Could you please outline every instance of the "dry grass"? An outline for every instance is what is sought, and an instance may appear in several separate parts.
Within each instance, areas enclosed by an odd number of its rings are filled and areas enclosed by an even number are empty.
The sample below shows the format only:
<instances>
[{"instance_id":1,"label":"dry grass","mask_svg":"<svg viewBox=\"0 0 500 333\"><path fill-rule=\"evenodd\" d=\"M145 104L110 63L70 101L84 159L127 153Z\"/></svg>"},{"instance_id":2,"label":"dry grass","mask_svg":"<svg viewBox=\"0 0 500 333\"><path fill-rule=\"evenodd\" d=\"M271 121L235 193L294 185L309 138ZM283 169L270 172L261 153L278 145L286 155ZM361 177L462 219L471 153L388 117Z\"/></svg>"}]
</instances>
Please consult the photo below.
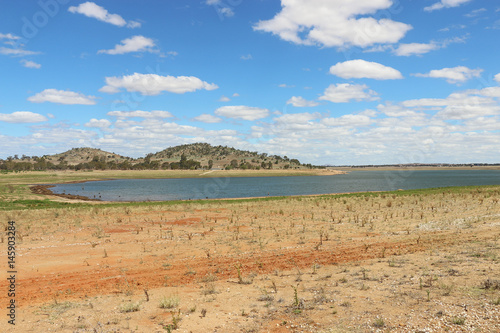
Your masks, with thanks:
<instances>
[{"instance_id":1,"label":"dry grass","mask_svg":"<svg viewBox=\"0 0 500 333\"><path fill-rule=\"evenodd\" d=\"M303 332L442 331L499 331L500 327L498 277L500 273L500 220L499 187L484 187L476 189L443 190L308 197L293 197L277 200L246 200L164 204L75 207L0 212L0 225L13 218L18 228L19 303L23 304L18 326L21 331L124 331L149 332L157 330L239 332ZM4 331L5 320L0 323L0 330Z\"/></svg>"}]
</instances>

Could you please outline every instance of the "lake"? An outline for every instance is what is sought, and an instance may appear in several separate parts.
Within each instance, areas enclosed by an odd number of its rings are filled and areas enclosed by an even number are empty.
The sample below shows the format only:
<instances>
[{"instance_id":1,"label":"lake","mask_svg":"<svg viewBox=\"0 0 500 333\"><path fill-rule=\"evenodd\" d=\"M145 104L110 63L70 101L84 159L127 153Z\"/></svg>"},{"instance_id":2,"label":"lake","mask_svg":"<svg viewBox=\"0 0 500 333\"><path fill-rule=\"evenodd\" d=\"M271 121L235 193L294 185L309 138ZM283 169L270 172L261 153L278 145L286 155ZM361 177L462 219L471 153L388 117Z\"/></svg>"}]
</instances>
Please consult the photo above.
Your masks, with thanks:
<instances>
[{"instance_id":1,"label":"lake","mask_svg":"<svg viewBox=\"0 0 500 333\"><path fill-rule=\"evenodd\" d=\"M109 201L158 201L215 198L233 198L302 195L354 192L377 191L387 191L401 189L417 189L437 187L480 185L500 185L500 170L406 170L402 171L353 171L347 174L324 176L247 177L222 177L200 178L164 179L125 179L66 184L57 184L51 189L54 193L78 195Z\"/></svg>"}]
</instances>

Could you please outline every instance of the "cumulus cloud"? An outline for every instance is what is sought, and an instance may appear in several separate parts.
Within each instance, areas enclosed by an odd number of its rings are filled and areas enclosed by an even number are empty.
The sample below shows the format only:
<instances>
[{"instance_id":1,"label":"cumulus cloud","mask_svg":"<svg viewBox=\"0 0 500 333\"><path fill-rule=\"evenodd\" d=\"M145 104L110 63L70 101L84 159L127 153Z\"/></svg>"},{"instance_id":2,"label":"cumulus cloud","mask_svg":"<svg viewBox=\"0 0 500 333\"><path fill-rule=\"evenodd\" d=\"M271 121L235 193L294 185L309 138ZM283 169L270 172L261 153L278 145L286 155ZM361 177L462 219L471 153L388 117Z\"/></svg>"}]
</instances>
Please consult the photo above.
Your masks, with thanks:
<instances>
[{"instance_id":1,"label":"cumulus cloud","mask_svg":"<svg viewBox=\"0 0 500 333\"><path fill-rule=\"evenodd\" d=\"M395 54L399 56L403 56L420 55L427 53L433 50L439 49L441 47L438 43L432 42L430 43L418 43L400 44L394 51Z\"/></svg>"},{"instance_id":2,"label":"cumulus cloud","mask_svg":"<svg viewBox=\"0 0 500 333\"><path fill-rule=\"evenodd\" d=\"M303 124L307 123L312 120L317 119L320 115L317 113L299 113L295 114L286 114L279 117L273 118L274 121L279 124Z\"/></svg>"},{"instance_id":3,"label":"cumulus cloud","mask_svg":"<svg viewBox=\"0 0 500 333\"><path fill-rule=\"evenodd\" d=\"M339 126L356 127L367 126L373 123L373 120L369 117L365 115L349 114L336 118L326 118L322 120L322 123L329 126Z\"/></svg>"},{"instance_id":4,"label":"cumulus cloud","mask_svg":"<svg viewBox=\"0 0 500 333\"><path fill-rule=\"evenodd\" d=\"M157 95L164 91L178 94L182 94L188 92L192 92L203 89L206 90L213 90L219 87L215 84L205 82L196 77L190 76L181 76L177 77L171 76L162 76L155 74L145 74L135 73L131 75L119 77L106 77L105 79L106 85L102 87L99 91L107 93L116 93L123 89L125 89L130 92L139 92L144 95Z\"/></svg>"},{"instance_id":5,"label":"cumulus cloud","mask_svg":"<svg viewBox=\"0 0 500 333\"><path fill-rule=\"evenodd\" d=\"M3 34L5 33L0 33L0 39L16 40L20 39L20 37L11 33Z\"/></svg>"},{"instance_id":6,"label":"cumulus cloud","mask_svg":"<svg viewBox=\"0 0 500 333\"><path fill-rule=\"evenodd\" d=\"M106 9L98 5L93 2L86 2L76 6L72 6L68 8L68 12L82 14L88 17L94 18L107 23L117 26L122 27L126 26L130 28L136 28L141 26L140 22L132 21L127 21L117 14L113 14L109 13Z\"/></svg>"},{"instance_id":7,"label":"cumulus cloud","mask_svg":"<svg viewBox=\"0 0 500 333\"><path fill-rule=\"evenodd\" d=\"M372 101L378 99L377 93L369 89L367 85L350 84L346 83L340 84L332 84L328 87L326 89L321 97L318 98L321 100L326 100L335 103L344 103L349 102L353 100L358 101L364 101L362 100Z\"/></svg>"},{"instance_id":8,"label":"cumulus cloud","mask_svg":"<svg viewBox=\"0 0 500 333\"><path fill-rule=\"evenodd\" d=\"M315 101L311 101L307 100L300 96L292 96L287 102L287 104L291 104L295 107L314 107L318 105L319 105L319 103Z\"/></svg>"},{"instance_id":9,"label":"cumulus cloud","mask_svg":"<svg viewBox=\"0 0 500 333\"><path fill-rule=\"evenodd\" d=\"M393 68L374 62L370 62L360 59L336 63L330 69L330 73L337 76L345 79L358 78L369 78L378 80L399 79L403 78L402 74L397 70Z\"/></svg>"},{"instance_id":10,"label":"cumulus cloud","mask_svg":"<svg viewBox=\"0 0 500 333\"><path fill-rule=\"evenodd\" d=\"M451 68L445 68L437 70L432 70L428 73L423 74L419 73L413 75L419 77L442 78L447 80L448 83L454 84L459 83L463 83L470 79L480 77L483 70L481 69L470 69L464 66L459 66Z\"/></svg>"},{"instance_id":11,"label":"cumulus cloud","mask_svg":"<svg viewBox=\"0 0 500 333\"><path fill-rule=\"evenodd\" d=\"M227 97L223 95L223 96L220 97L219 101L222 102L229 102L230 100L231 99Z\"/></svg>"},{"instance_id":12,"label":"cumulus cloud","mask_svg":"<svg viewBox=\"0 0 500 333\"><path fill-rule=\"evenodd\" d=\"M64 90L49 89L45 89L45 90L32 96L28 98L28 101L35 103L51 102L52 103L63 104L72 105L70 104L92 105L96 104L95 99L97 98L94 96L87 96L83 94L75 92Z\"/></svg>"},{"instance_id":13,"label":"cumulus cloud","mask_svg":"<svg viewBox=\"0 0 500 333\"><path fill-rule=\"evenodd\" d=\"M221 18L224 17L230 17L234 16L234 12L232 8L228 6L220 0L206 0L206 4L214 7L214 8Z\"/></svg>"},{"instance_id":14,"label":"cumulus cloud","mask_svg":"<svg viewBox=\"0 0 500 333\"><path fill-rule=\"evenodd\" d=\"M296 44L311 45L320 45L328 47L344 47L352 46L365 47L376 44L396 43L405 36L406 32L412 28L410 25L384 18L376 19L370 16L381 10L389 9L393 2L389 0L355 1L347 0L339 0L335 1L323 0L281 0L282 9L275 17L269 20L259 21L253 28L255 30L273 33L282 39Z\"/></svg>"},{"instance_id":15,"label":"cumulus cloud","mask_svg":"<svg viewBox=\"0 0 500 333\"><path fill-rule=\"evenodd\" d=\"M382 105L382 104L377 106L378 111L379 110L386 115L390 117L411 117L420 116L420 114L413 110L411 110L401 105L396 105L390 104Z\"/></svg>"},{"instance_id":16,"label":"cumulus cloud","mask_svg":"<svg viewBox=\"0 0 500 333\"><path fill-rule=\"evenodd\" d=\"M0 47L0 54L4 55L8 55L16 57L17 56L24 56L40 54L40 52L31 51L23 49L22 47L16 48L14 48Z\"/></svg>"},{"instance_id":17,"label":"cumulus cloud","mask_svg":"<svg viewBox=\"0 0 500 333\"><path fill-rule=\"evenodd\" d=\"M491 116L500 114L500 105L497 99L500 98L500 89L494 89L498 87L488 87L480 90L474 89L457 92L451 94L445 98L424 98L420 99L403 101L400 105L410 108L414 108L418 110L423 109L437 110L436 117L443 120L458 120L471 119L477 117Z\"/></svg>"},{"instance_id":18,"label":"cumulus cloud","mask_svg":"<svg viewBox=\"0 0 500 333\"><path fill-rule=\"evenodd\" d=\"M111 122L109 120L105 119L97 119L93 118L83 126L95 128L102 128L100 129L108 128L110 125L111 127Z\"/></svg>"},{"instance_id":19,"label":"cumulus cloud","mask_svg":"<svg viewBox=\"0 0 500 333\"><path fill-rule=\"evenodd\" d=\"M438 2L424 8L425 11L432 11L447 8L457 7L463 4L470 2L472 0L442 0Z\"/></svg>"},{"instance_id":20,"label":"cumulus cloud","mask_svg":"<svg viewBox=\"0 0 500 333\"><path fill-rule=\"evenodd\" d=\"M152 111L147 111L137 110L135 111L111 111L107 113L107 115L122 118L131 118L135 117L142 118L170 118L174 116L169 112L167 111L156 110Z\"/></svg>"},{"instance_id":21,"label":"cumulus cloud","mask_svg":"<svg viewBox=\"0 0 500 333\"><path fill-rule=\"evenodd\" d=\"M251 121L267 117L270 111L267 109L255 107L245 106L224 106L215 110L216 115L225 117L229 118L240 119Z\"/></svg>"},{"instance_id":22,"label":"cumulus cloud","mask_svg":"<svg viewBox=\"0 0 500 333\"><path fill-rule=\"evenodd\" d=\"M106 50L99 50L98 53L103 53L113 55L129 53L134 52L155 52L155 44L153 40L149 38L139 35L123 40L112 49Z\"/></svg>"},{"instance_id":23,"label":"cumulus cloud","mask_svg":"<svg viewBox=\"0 0 500 333\"><path fill-rule=\"evenodd\" d=\"M193 118L194 122L195 121L206 123L218 123L222 122L222 119L213 115L209 114L202 114L198 116Z\"/></svg>"},{"instance_id":24,"label":"cumulus cloud","mask_svg":"<svg viewBox=\"0 0 500 333\"><path fill-rule=\"evenodd\" d=\"M35 62L31 61L29 61L24 59L20 61L22 62L21 63L24 67L29 68L33 68L37 69L41 68L41 65Z\"/></svg>"},{"instance_id":25,"label":"cumulus cloud","mask_svg":"<svg viewBox=\"0 0 500 333\"><path fill-rule=\"evenodd\" d=\"M494 80L499 83L500 83L500 72L499 74L497 74L494 76Z\"/></svg>"},{"instance_id":26,"label":"cumulus cloud","mask_svg":"<svg viewBox=\"0 0 500 333\"><path fill-rule=\"evenodd\" d=\"M4 114L0 113L0 121L11 123L34 123L46 121L48 120L45 116L41 115L40 114L27 111L19 111L9 114Z\"/></svg>"}]
</instances>

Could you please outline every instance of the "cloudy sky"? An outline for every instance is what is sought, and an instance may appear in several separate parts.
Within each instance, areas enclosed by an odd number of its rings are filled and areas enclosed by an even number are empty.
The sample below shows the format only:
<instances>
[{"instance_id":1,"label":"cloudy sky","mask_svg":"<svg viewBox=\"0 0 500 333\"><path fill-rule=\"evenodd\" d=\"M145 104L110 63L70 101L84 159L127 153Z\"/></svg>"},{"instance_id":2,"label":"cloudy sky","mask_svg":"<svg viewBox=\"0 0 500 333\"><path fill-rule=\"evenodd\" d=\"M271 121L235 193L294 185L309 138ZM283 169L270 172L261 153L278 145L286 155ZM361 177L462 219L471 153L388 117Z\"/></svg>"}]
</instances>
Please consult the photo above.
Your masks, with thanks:
<instances>
[{"instance_id":1,"label":"cloudy sky","mask_svg":"<svg viewBox=\"0 0 500 333\"><path fill-rule=\"evenodd\" d=\"M41 155L62 152L75 147L94 147L136 158L180 144L203 142L297 158L304 163L341 165L346 164L500 162L500 2L488 0L262 0L76 1L62 0L14 1L0 0L0 159L14 154Z\"/></svg>"}]
</instances>

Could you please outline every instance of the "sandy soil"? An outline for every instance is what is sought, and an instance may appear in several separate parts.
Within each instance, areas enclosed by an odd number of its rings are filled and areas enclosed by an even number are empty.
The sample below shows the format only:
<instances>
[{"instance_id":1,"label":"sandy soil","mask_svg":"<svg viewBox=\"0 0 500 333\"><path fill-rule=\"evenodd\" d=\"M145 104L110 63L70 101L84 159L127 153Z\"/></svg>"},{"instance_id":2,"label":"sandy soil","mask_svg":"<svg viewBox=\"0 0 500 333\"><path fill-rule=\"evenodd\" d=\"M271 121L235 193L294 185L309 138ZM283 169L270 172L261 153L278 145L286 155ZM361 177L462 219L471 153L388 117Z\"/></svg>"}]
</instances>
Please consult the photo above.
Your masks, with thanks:
<instances>
[{"instance_id":1,"label":"sandy soil","mask_svg":"<svg viewBox=\"0 0 500 333\"><path fill-rule=\"evenodd\" d=\"M0 221L16 220L18 249L17 248L16 326L8 325L5 314L0 321L0 332L362 332L500 332L500 220L499 187L487 190L408 195L403 192L392 195L299 197L277 200L163 205L106 207L98 204L90 208L73 208L0 212ZM5 273L7 243L2 236L2 267ZM4 291L0 296L0 304L8 304L10 299ZM7 281L2 279L0 289L7 290Z\"/></svg>"}]
</instances>

